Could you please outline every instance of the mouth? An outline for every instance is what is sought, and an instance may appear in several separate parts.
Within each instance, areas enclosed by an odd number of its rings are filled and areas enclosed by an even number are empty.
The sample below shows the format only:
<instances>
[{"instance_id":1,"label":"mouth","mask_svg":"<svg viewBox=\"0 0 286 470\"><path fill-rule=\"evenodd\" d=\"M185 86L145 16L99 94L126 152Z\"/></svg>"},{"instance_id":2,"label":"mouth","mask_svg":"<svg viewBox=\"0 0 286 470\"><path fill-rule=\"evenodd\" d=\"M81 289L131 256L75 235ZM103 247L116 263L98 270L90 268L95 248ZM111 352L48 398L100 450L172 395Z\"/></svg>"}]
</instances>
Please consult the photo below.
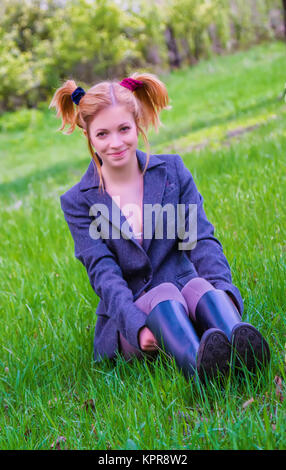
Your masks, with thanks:
<instances>
[{"instance_id":1,"label":"mouth","mask_svg":"<svg viewBox=\"0 0 286 470\"><path fill-rule=\"evenodd\" d=\"M124 155L124 153L125 153L127 149L125 149L120 152L111 153L110 155L116 157L118 157Z\"/></svg>"}]
</instances>

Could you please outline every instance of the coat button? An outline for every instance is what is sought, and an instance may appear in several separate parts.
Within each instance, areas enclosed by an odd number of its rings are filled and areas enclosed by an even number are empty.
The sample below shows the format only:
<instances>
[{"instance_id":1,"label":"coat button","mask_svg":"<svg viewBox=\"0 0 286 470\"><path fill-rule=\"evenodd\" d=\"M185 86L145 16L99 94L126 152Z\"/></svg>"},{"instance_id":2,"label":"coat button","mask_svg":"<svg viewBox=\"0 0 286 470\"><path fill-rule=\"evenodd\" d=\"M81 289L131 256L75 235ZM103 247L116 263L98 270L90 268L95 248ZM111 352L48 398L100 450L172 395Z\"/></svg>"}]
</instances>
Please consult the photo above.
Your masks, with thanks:
<instances>
[{"instance_id":1,"label":"coat button","mask_svg":"<svg viewBox=\"0 0 286 470\"><path fill-rule=\"evenodd\" d=\"M146 283L149 282L150 278L150 277L145 276L144 279L145 284Z\"/></svg>"}]
</instances>

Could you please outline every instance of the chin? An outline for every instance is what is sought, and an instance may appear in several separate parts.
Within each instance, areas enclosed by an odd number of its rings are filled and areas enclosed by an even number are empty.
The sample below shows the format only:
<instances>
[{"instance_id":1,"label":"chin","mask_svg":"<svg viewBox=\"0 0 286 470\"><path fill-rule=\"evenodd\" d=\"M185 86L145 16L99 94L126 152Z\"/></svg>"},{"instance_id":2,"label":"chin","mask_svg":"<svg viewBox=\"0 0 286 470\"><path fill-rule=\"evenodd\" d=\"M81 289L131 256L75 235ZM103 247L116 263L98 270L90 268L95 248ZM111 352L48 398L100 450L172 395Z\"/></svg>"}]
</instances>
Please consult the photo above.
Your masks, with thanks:
<instances>
[{"instance_id":1,"label":"chin","mask_svg":"<svg viewBox=\"0 0 286 470\"><path fill-rule=\"evenodd\" d=\"M116 163L117 162L124 162L125 164L131 161L133 157L132 155L133 155L132 151L128 150L122 156L114 157L112 161Z\"/></svg>"}]
</instances>

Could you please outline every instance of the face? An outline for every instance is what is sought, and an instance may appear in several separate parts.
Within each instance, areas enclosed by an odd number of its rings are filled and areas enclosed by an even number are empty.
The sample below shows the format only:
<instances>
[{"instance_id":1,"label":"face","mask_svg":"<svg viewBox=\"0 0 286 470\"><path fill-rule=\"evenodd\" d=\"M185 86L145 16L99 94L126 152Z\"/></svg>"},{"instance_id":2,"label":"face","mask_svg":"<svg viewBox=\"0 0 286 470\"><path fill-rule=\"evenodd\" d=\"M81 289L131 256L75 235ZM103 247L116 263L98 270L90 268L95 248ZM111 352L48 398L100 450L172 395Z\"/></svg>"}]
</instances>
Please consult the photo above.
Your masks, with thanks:
<instances>
[{"instance_id":1,"label":"face","mask_svg":"<svg viewBox=\"0 0 286 470\"><path fill-rule=\"evenodd\" d=\"M120 167L128 164L133 158L136 158L136 150L138 142L138 134L135 122L132 114L127 110L125 106L119 105L110 106L100 111L91 121L89 130L91 142L106 168Z\"/></svg>"}]
</instances>

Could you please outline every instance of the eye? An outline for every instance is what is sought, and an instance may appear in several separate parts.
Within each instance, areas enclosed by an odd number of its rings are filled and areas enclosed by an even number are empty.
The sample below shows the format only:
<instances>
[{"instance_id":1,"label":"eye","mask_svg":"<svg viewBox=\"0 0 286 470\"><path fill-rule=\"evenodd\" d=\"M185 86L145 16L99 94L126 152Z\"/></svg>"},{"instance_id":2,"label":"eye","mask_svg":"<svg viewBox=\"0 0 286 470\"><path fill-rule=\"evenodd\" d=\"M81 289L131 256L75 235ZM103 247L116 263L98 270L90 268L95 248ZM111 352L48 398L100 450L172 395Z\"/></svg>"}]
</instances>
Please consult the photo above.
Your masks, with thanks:
<instances>
[{"instance_id":1,"label":"eye","mask_svg":"<svg viewBox=\"0 0 286 470\"><path fill-rule=\"evenodd\" d=\"M104 131L99 132L97 135L96 133L96 137L104 137L107 133ZM130 126L123 126L120 130L124 132L127 132L130 128Z\"/></svg>"}]
</instances>

